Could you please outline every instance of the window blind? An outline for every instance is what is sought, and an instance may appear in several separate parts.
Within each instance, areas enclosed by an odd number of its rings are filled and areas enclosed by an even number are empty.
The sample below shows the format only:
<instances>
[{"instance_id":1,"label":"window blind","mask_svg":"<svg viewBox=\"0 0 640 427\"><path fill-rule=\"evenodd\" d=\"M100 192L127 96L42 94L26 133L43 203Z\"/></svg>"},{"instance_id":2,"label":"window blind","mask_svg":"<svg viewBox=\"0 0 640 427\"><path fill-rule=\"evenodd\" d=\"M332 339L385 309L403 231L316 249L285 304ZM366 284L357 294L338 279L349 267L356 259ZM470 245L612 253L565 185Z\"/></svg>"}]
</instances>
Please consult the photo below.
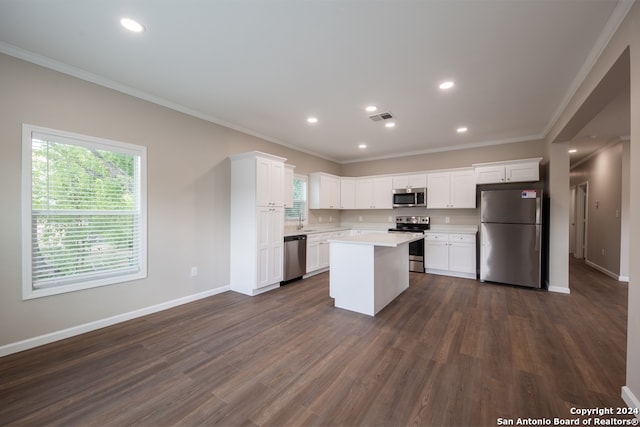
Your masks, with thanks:
<instances>
[{"instance_id":1,"label":"window blind","mask_svg":"<svg viewBox=\"0 0 640 427\"><path fill-rule=\"evenodd\" d=\"M140 186L141 155L132 150L95 142L36 132L31 133L31 222L30 226L31 266L31 285L33 289L42 289L65 285L98 281L113 278L139 273L143 267L141 191Z\"/></svg>"},{"instance_id":2,"label":"window blind","mask_svg":"<svg viewBox=\"0 0 640 427\"><path fill-rule=\"evenodd\" d=\"M299 220L301 217L306 220L307 208L307 183L306 178L300 177L294 177L293 184L293 207L285 209L285 218L289 220Z\"/></svg>"}]
</instances>

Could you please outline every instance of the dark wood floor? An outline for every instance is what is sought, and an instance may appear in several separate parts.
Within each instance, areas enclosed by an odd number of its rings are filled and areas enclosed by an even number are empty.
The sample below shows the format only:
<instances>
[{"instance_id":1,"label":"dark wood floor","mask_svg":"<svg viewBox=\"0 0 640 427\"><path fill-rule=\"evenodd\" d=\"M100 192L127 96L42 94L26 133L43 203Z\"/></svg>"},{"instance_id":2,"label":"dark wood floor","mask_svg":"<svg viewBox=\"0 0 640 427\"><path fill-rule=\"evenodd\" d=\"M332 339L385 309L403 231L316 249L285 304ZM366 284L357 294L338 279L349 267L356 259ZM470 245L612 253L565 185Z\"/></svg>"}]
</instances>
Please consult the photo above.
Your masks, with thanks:
<instances>
[{"instance_id":1,"label":"dark wood floor","mask_svg":"<svg viewBox=\"0 0 640 427\"><path fill-rule=\"evenodd\" d=\"M328 274L323 274L253 298L229 292L176 308L0 359L0 425L136 425L153 426L176 425L274 426L359 425L495 426L498 419L558 417L575 419L569 408L622 407L621 388L625 383L627 287L578 262L572 261L571 296L508 286L481 284L477 281L411 273L411 287L374 318L334 308L328 294Z\"/></svg>"}]
</instances>

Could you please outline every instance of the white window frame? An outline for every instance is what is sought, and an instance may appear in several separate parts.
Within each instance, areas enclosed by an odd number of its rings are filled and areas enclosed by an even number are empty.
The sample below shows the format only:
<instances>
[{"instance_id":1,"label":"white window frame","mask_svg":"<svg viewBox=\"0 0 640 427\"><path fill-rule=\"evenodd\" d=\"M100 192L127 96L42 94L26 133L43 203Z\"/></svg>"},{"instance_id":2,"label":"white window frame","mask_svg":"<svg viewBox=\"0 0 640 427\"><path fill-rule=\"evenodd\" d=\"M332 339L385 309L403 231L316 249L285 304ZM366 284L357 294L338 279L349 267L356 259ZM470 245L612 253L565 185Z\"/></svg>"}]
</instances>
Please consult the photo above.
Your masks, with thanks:
<instances>
[{"instance_id":1,"label":"white window frame","mask_svg":"<svg viewBox=\"0 0 640 427\"><path fill-rule=\"evenodd\" d=\"M23 123L22 128L22 282L23 300L31 299L131 281L147 278L147 168L146 147L117 141L110 140L42 127ZM73 144L79 146L135 155L140 157L139 176L140 253L138 271L131 273L93 279L66 284L40 288L33 288L32 272L32 133L46 134L54 139Z\"/></svg>"},{"instance_id":2,"label":"white window frame","mask_svg":"<svg viewBox=\"0 0 640 427\"><path fill-rule=\"evenodd\" d=\"M305 189L306 199L305 204L302 221L302 225L307 225L309 220L309 179L307 175L294 174L294 179L300 180L304 181L305 185ZM285 222L288 224L296 224L300 223L298 218L287 217L285 211Z\"/></svg>"}]
</instances>

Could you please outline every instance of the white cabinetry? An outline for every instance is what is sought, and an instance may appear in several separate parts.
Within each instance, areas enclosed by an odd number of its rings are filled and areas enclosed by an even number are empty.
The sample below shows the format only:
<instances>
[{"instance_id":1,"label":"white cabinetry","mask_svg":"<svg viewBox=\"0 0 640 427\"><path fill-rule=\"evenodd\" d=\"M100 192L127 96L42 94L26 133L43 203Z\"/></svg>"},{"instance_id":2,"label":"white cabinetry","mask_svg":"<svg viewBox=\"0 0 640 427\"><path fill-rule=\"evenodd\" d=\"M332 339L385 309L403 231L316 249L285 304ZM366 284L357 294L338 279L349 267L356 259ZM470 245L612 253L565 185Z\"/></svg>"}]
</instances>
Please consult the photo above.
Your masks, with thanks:
<instances>
[{"instance_id":1,"label":"white cabinetry","mask_svg":"<svg viewBox=\"0 0 640 427\"><path fill-rule=\"evenodd\" d=\"M258 281L257 288L261 288L282 281L283 275L283 225L284 209L281 207L257 207L258 211L257 216L259 224L257 228L258 236Z\"/></svg>"},{"instance_id":2,"label":"white cabinetry","mask_svg":"<svg viewBox=\"0 0 640 427\"><path fill-rule=\"evenodd\" d=\"M328 240L336 238L343 237L350 235L350 231L346 230L347 231L341 231L325 232L309 234L307 238L307 247L306 274L324 271L329 267L330 253L330 247Z\"/></svg>"},{"instance_id":3,"label":"white cabinetry","mask_svg":"<svg viewBox=\"0 0 640 427\"><path fill-rule=\"evenodd\" d=\"M294 190L293 186L294 176L294 170L295 166L291 165L285 164L284 175L284 193L283 200L285 208L292 208L294 201Z\"/></svg>"},{"instance_id":4,"label":"white cabinetry","mask_svg":"<svg viewBox=\"0 0 640 427\"><path fill-rule=\"evenodd\" d=\"M310 195L309 202L309 209L338 209L341 203L340 196L340 177L324 173L319 172L309 174Z\"/></svg>"},{"instance_id":5,"label":"white cabinetry","mask_svg":"<svg viewBox=\"0 0 640 427\"><path fill-rule=\"evenodd\" d=\"M307 235L307 246L306 273L310 273L320 269L320 243L322 239L321 233Z\"/></svg>"},{"instance_id":6,"label":"white cabinetry","mask_svg":"<svg viewBox=\"0 0 640 427\"><path fill-rule=\"evenodd\" d=\"M340 209L355 209L355 178L342 177L340 180Z\"/></svg>"},{"instance_id":7,"label":"white cabinetry","mask_svg":"<svg viewBox=\"0 0 640 427\"><path fill-rule=\"evenodd\" d=\"M255 159L257 178L254 184L257 188L256 204L259 206L284 206L284 162L265 157L256 157Z\"/></svg>"},{"instance_id":8,"label":"white cabinetry","mask_svg":"<svg viewBox=\"0 0 640 427\"><path fill-rule=\"evenodd\" d=\"M509 182L532 182L539 181L539 165L542 158L528 159L502 162L479 164L474 165L476 181L477 184L504 183Z\"/></svg>"},{"instance_id":9,"label":"white cabinetry","mask_svg":"<svg viewBox=\"0 0 640 427\"><path fill-rule=\"evenodd\" d=\"M369 177L367 178L358 178L355 182L355 209L392 209L392 177Z\"/></svg>"},{"instance_id":10,"label":"white cabinetry","mask_svg":"<svg viewBox=\"0 0 640 427\"><path fill-rule=\"evenodd\" d=\"M424 174L402 175L392 177L392 189L415 188L426 188L427 184L427 174L423 173Z\"/></svg>"},{"instance_id":11,"label":"white cabinetry","mask_svg":"<svg viewBox=\"0 0 640 427\"><path fill-rule=\"evenodd\" d=\"M231 156L230 264L230 286L232 290L249 295L256 295L279 286L283 273L284 179L284 163L286 159L259 152L251 152Z\"/></svg>"},{"instance_id":12,"label":"white cabinetry","mask_svg":"<svg viewBox=\"0 0 640 427\"><path fill-rule=\"evenodd\" d=\"M425 271L428 273L476 279L476 234L455 233L427 232L425 236Z\"/></svg>"},{"instance_id":13,"label":"white cabinetry","mask_svg":"<svg viewBox=\"0 0 640 427\"><path fill-rule=\"evenodd\" d=\"M427 175L427 206L430 209L447 208L476 208L476 187L474 171L475 170L471 169L447 172L431 173Z\"/></svg>"}]
</instances>

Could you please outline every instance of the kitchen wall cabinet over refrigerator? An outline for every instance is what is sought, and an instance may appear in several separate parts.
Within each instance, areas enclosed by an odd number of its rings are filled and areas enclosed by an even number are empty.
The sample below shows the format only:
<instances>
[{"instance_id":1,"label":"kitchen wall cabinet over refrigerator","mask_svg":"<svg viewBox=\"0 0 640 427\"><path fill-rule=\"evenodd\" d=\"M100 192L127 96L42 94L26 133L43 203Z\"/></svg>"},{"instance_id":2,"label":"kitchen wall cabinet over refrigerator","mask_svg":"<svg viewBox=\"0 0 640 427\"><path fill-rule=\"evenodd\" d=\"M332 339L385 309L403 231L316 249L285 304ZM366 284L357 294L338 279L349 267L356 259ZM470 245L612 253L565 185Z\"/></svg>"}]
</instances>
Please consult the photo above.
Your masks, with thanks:
<instances>
[{"instance_id":1,"label":"kitchen wall cabinet over refrigerator","mask_svg":"<svg viewBox=\"0 0 640 427\"><path fill-rule=\"evenodd\" d=\"M477 184L507 183L510 182L534 182L539 181L539 165L542 158L536 158L532 159L516 160L511 161L490 163L478 164L474 165L476 180Z\"/></svg>"},{"instance_id":2,"label":"kitchen wall cabinet over refrigerator","mask_svg":"<svg viewBox=\"0 0 640 427\"><path fill-rule=\"evenodd\" d=\"M232 290L249 295L255 295L278 287L283 278L284 216L284 158L258 152L250 152L231 156L230 267L230 286Z\"/></svg>"}]
</instances>

